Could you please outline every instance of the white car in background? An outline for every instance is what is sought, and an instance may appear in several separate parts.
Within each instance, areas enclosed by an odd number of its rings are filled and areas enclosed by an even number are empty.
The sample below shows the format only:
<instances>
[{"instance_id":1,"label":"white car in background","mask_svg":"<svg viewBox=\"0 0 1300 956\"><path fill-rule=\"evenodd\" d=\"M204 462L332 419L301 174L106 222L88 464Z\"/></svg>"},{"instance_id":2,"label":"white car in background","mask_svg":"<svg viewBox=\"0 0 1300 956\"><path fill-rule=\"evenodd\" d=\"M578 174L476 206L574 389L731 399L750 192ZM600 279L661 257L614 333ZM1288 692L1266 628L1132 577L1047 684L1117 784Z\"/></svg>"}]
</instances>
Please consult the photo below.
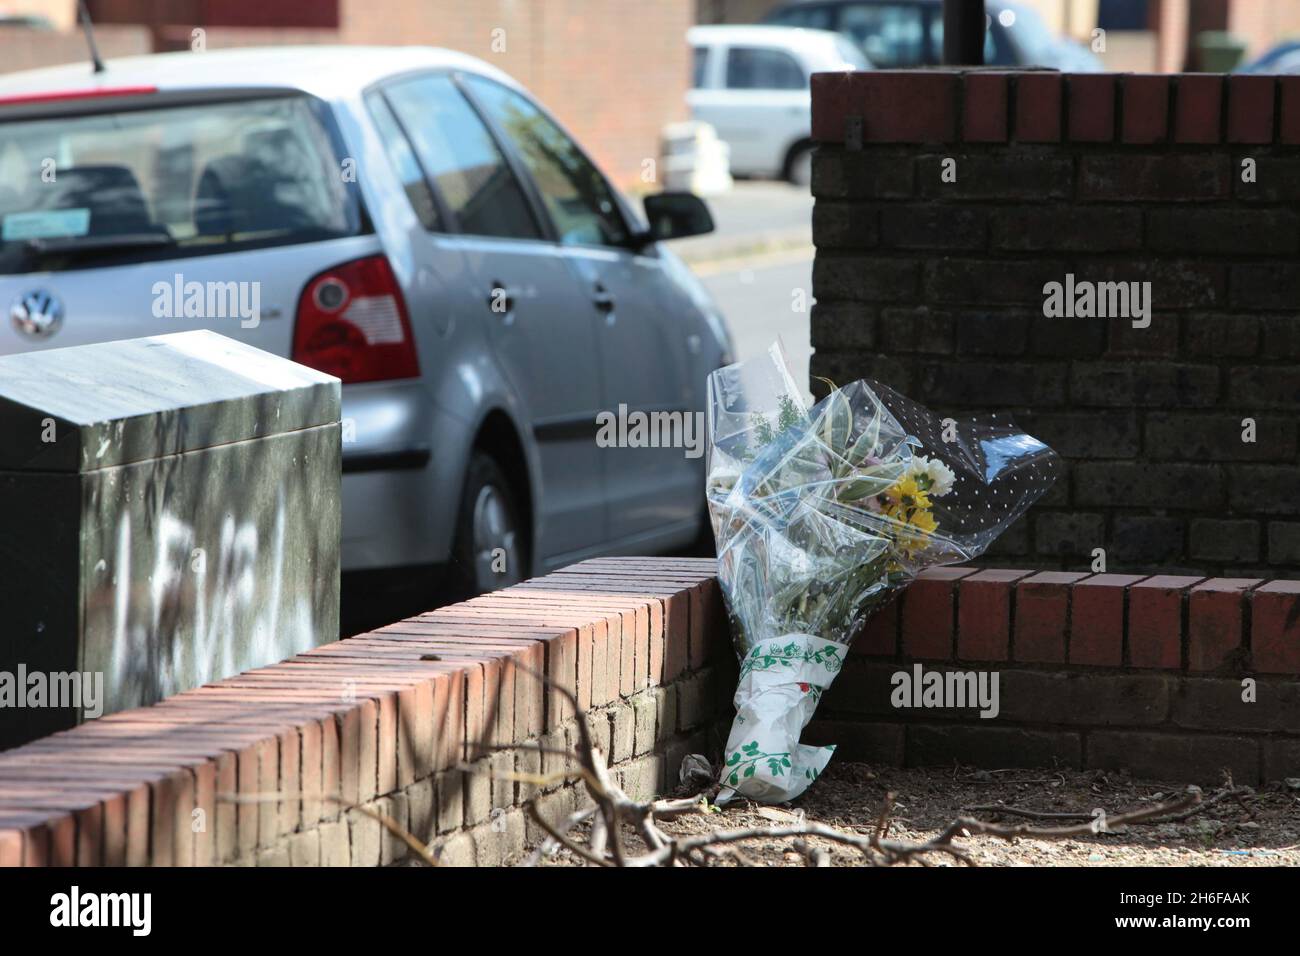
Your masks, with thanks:
<instances>
[{"instance_id":1,"label":"white car in background","mask_svg":"<svg viewBox=\"0 0 1300 956\"><path fill-rule=\"evenodd\" d=\"M842 34L822 30L768 26L697 26L689 30L686 37L694 52L694 77L687 99L693 118L711 124L730 148L731 172L738 175L781 178L806 186L811 178L811 105L809 82L812 73L872 68L859 47Z\"/></svg>"}]
</instances>

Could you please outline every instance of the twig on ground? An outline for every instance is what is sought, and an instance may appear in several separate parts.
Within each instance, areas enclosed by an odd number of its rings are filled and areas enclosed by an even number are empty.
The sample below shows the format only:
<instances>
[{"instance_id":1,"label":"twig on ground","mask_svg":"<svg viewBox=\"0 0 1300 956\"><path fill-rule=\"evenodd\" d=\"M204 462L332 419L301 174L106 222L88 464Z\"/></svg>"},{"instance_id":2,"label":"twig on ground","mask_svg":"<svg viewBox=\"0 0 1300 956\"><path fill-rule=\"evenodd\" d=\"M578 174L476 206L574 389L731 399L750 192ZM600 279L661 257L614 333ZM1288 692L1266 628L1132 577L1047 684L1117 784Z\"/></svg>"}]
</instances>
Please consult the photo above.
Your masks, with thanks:
<instances>
[{"instance_id":1,"label":"twig on ground","mask_svg":"<svg viewBox=\"0 0 1300 956\"><path fill-rule=\"evenodd\" d=\"M748 866L750 862L738 846L749 840L785 840L812 865L828 865L829 855L812 840L835 843L857 850L870 865L887 866L912 862L930 866L929 856L938 855L972 866L976 864L966 849L954 841L961 837L984 835L1010 841L1024 837L1038 839L1062 839L1093 834L1114 827L1145 823L1161 823L1184 819L1228 797L1240 798L1246 789L1229 786L1206 799L1198 788L1191 787L1176 799L1122 813L1052 813L998 805L983 805L970 810L1021 816L1031 820L1068 821L1071 825L1038 827L1025 823L1007 825L966 816L954 820L930 840L918 842L885 839L894 807L894 795L888 793L873 831L868 835L849 833L818 823L802 821L795 825L713 831L676 837L665 832L658 822L683 815L708 813L708 799L700 796L667 800L635 801L611 782L603 754L592 745L587 717L572 693L564 688L555 688L572 703L580 740L570 757L579 763L581 776L594 803L592 831L584 847L572 833L573 825L561 832L543 820L532 802L528 809L555 841L586 862L604 866L708 865L726 857ZM637 834L646 850L638 856L630 853L621 842L624 824Z\"/></svg>"},{"instance_id":2,"label":"twig on ground","mask_svg":"<svg viewBox=\"0 0 1300 956\"><path fill-rule=\"evenodd\" d=\"M393 818L367 806L346 801L337 795L294 792L257 793L245 794L222 792L215 795L218 801L236 804L247 804L277 802L299 799L326 802L337 804L345 811L354 810L378 822L407 845L428 866L439 866L437 853L427 844L417 838Z\"/></svg>"},{"instance_id":3,"label":"twig on ground","mask_svg":"<svg viewBox=\"0 0 1300 956\"><path fill-rule=\"evenodd\" d=\"M1235 787L1229 784L1208 797L1202 797L1199 788L1191 787L1178 800L1122 814L1105 813L1102 817L1096 812L1046 812L999 804L968 805L963 810L974 813L987 813L1014 816L1035 820L1086 821L1104 820L1106 828L1129 823L1154 825L1183 821L1229 798L1236 799L1240 804L1245 798L1255 795L1250 787ZM1193 794L1197 799L1188 800Z\"/></svg>"},{"instance_id":4,"label":"twig on ground","mask_svg":"<svg viewBox=\"0 0 1300 956\"><path fill-rule=\"evenodd\" d=\"M510 771L492 775L541 787L572 779L581 780L593 804L568 815L557 825L546 819L533 796L525 802L525 810L547 836L525 862L534 866L560 848L585 863L601 867L708 866L729 858L744 866L755 865L740 846L749 840L788 841L810 866L830 866L830 854L814 840L837 844L857 851L869 866L889 866L907 863L929 866L935 854L969 866L977 865L966 848L955 842L958 838L983 835L1011 841L1021 838L1068 839L1131 824L1156 824L1181 821L1229 798L1242 802L1255 793L1248 787L1234 787L1231 780L1207 799L1198 787L1190 787L1176 799L1112 815L1106 812L1051 812L994 804L965 807L966 811L1019 817L1031 821L1057 821L1071 825L1041 827L1030 823L1002 824L962 815L929 840L918 842L886 839L896 803L894 794L888 792L874 826L869 834L852 833L799 818L795 824L677 835L666 832L659 824L684 816L707 816L716 785L695 796L636 801L614 783L604 755L595 745L586 714L571 691L517 664L517 669L559 692L572 706L578 739L571 750L538 745L530 749L566 759L571 765L560 772L542 775ZM438 865L438 853L388 816L363 805L349 804L334 795L276 793L272 794L220 794L219 798L230 802L274 802L302 798L336 803L375 819L429 865ZM639 853L625 843L628 832L636 834L645 851ZM460 765L465 772L475 772L471 766ZM587 824L586 839L578 831Z\"/></svg>"}]
</instances>

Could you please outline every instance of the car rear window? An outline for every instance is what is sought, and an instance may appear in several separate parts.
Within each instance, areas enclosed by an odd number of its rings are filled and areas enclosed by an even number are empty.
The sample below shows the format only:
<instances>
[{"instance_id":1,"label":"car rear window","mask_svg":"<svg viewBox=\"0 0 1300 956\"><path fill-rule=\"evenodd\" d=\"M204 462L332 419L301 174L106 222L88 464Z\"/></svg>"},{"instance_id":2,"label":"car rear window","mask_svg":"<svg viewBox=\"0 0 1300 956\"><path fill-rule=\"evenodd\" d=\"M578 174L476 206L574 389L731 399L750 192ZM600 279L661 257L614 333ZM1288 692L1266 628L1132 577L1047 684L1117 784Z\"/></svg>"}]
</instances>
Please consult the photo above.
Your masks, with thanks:
<instances>
[{"instance_id":1,"label":"car rear window","mask_svg":"<svg viewBox=\"0 0 1300 956\"><path fill-rule=\"evenodd\" d=\"M285 96L0 122L0 275L219 253L263 246L310 242L359 234L364 225L355 185L324 103L304 95Z\"/></svg>"},{"instance_id":2,"label":"car rear window","mask_svg":"<svg viewBox=\"0 0 1300 956\"><path fill-rule=\"evenodd\" d=\"M781 50L758 47L737 47L729 48L726 64L726 85L727 89L758 90L799 90L808 87L808 79L798 62L789 54Z\"/></svg>"},{"instance_id":3,"label":"car rear window","mask_svg":"<svg viewBox=\"0 0 1300 956\"><path fill-rule=\"evenodd\" d=\"M872 64L879 68L903 68L921 65L926 62L925 39L922 8L914 3L884 4L850 4L842 8L838 26L839 31L852 37Z\"/></svg>"}]
</instances>

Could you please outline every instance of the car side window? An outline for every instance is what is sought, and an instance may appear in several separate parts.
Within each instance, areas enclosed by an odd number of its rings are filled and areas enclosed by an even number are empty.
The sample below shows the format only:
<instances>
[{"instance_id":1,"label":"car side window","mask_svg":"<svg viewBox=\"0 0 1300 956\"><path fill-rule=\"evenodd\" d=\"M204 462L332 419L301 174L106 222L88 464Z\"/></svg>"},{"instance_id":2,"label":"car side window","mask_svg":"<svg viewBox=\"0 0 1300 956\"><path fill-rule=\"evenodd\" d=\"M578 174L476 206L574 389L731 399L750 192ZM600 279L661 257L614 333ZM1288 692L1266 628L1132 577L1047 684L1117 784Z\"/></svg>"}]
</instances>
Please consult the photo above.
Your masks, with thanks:
<instances>
[{"instance_id":1,"label":"car side window","mask_svg":"<svg viewBox=\"0 0 1300 956\"><path fill-rule=\"evenodd\" d=\"M692 85L693 89L700 89L705 86L706 72L709 56L709 48L705 46L693 48Z\"/></svg>"},{"instance_id":2,"label":"car side window","mask_svg":"<svg viewBox=\"0 0 1300 956\"><path fill-rule=\"evenodd\" d=\"M882 69L923 65L926 61L926 39L921 6L916 4L860 4L842 8L838 29L853 38L874 66Z\"/></svg>"},{"instance_id":3,"label":"car side window","mask_svg":"<svg viewBox=\"0 0 1300 956\"><path fill-rule=\"evenodd\" d=\"M553 121L524 96L494 81L479 76L466 76L465 80L476 100L509 139L533 178L562 242L566 244L622 246L629 240L629 231L611 189L602 175L577 146Z\"/></svg>"},{"instance_id":4,"label":"car side window","mask_svg":"<svg viewBox=\"0 0 1300 956\"><path fill-rule=\"evenodd\" d=\"M430 75L395 83L386 89L386 98L406 131L420 163L462 231L467 234L512 238L541 239L541 232L523 189L481 118L448 75Z\"/></svg>"},{"instance_id":5,"label":"car side window","mask_svg":"<svg viewBox=\"0 0 1300 956\"><path fill-rule=\"evenodd\" d=\"M367 106L391 164L416 214L424 228L430 231L445 231L432 190L401 126L381 93L373 92L366 96Z\"/></svg>"},{"instance_id":6,"label":"car side window","mask_svg":"<svg viewBox=\"0 0 1300 956\"><path fill-rule=\"evenodd\" d=\"M834 18L832 9L826 7L800 6L782 10L764 19L765 23L779 24L786 26L829 30L834 29L833 22Z\"/></svg>"},{"instance_id":7,"label":"car side window","mask_svg":"<svg viewBox=\"0 0 1300 956\"><path fill-rule=\"evenodd\" d=\"M985 65L1014 65L1018 62L1014 49L1011 48L1004 31L999 26L993 25L986 27L983 57ZM935 12L932 17L930 27L932 50L932 57L935 62L941 62L943 55L943 18L939 12Z\"/></svg>"},{"instance_id":8,"label":"car side window","mask_svg":"<svg viewBox=\"0 0 1300 956\"><path fill-rule=\"evenodd\" d=\"M861 49L845 36L837 35L835 39L836 52L846 66L855 70L870 70L872 66Z\"/></svg>"},{"instance_id":9,"label":"car side window","mask_svg":"<svg viewBox=\"0 0 1300 956\"><path fill-rule=\"evenodd\" d=\"M734 90L796 90L808 88L808 80L798 62L789 54L780 50L751 47L733 47L728 50L726 69L726 88Z\"/></svg>"}]
</instances>

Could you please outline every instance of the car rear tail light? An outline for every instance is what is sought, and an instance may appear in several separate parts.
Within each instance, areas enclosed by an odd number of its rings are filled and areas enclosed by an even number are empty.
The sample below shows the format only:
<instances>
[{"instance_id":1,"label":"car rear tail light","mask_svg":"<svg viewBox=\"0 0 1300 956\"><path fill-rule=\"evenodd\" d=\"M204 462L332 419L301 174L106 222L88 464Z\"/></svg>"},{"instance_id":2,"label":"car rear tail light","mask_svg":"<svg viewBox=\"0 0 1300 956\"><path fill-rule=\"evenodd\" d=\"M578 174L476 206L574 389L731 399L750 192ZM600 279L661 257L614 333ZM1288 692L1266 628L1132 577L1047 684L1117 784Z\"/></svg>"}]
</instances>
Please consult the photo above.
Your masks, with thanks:
<instances>
[{"instance_id":1,"label":"car rear tail light","mask_svg":"<svg viewBox=\"0 0 1300 956\"><path fill-rule=\"evenodd\" d=\"M407 310L395 276L386 257L381 255L345 263L319 274L308 282L298 303L292 360L340 378L344 384L419 377L419 364Z\"/></svg>"}]
</instances>

